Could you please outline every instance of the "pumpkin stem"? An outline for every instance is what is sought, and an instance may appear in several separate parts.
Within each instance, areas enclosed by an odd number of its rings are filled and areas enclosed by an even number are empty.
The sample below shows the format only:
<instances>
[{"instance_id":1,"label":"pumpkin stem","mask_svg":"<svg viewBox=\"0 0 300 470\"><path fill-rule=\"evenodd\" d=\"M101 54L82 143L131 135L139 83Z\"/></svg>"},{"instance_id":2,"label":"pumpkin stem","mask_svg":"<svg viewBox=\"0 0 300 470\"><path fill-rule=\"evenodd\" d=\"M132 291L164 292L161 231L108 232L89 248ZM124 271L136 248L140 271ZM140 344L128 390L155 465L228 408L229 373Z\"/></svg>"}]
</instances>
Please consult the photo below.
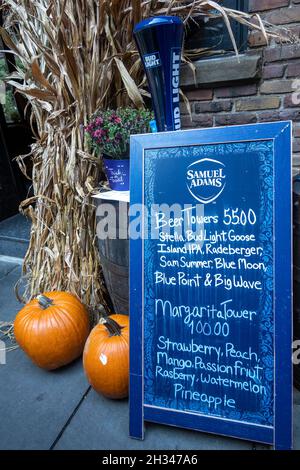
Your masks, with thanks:
<instances>
[{"instance_id":1,"label":"pumpkin stem","mask_svg":"<svg viewBox=\"0 0 300 470\"><path fill-rule=\"evenodd\" d=\"M53 300L48 297L44 295L41 294L36 297L41 308L46 309L53 304Z\"/></svg>"},{"instance_id":2,"label":"pumpkin stem","mask_svg":"<svg viewBox=\"0 0 300 470\"><path fill-rule=\"evenodd\" d=\"M123 327L116 322L116 321L109 317L105 317L100 319L99 323L104 324L104 325L109 333L110 336L121 336L121 330L125 327Z\"/></svg>"}]
</instances>

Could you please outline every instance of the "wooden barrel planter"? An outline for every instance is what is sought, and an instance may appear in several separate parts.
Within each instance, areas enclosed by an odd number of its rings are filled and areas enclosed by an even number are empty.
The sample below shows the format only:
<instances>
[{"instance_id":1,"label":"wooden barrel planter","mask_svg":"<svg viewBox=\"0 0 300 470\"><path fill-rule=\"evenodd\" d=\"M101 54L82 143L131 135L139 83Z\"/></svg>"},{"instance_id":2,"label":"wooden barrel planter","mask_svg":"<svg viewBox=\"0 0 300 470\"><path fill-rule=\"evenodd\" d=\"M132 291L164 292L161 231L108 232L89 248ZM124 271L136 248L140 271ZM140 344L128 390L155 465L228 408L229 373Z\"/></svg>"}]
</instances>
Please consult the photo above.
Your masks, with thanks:
<instances>
[{"instance_id":1,"label":"wooden barrel planter","mask_svg":"<svg viewBox=\"0 0 300 470\"><path fill-rule=\"evenodd\" d=\"M97 234L98 246L103 273L107 289L111 298L115 313L124 314L129 315L129 249L128 226L128 217L129 203L123 202L119 202L119 200L104 200L100 195L93 200L95 200L97 209L96 213L97 225ZM98 236L98 229L102 219L106 217L106 214L99 215L100 204L111 205L111 209L115 211L116 217L112 225L110 224L108 237L104 239Z\"/></svg>"},{"instance_id":2,"label":"wooden barrel planter","mask_svg":"<svg viewBox=\"0 0 300 470\"><path fill-rule=\"evenodd\" d=\"M293 291L294 305L294 340L300 341L300 175L298 175L294 178L293 195L293 213L294 235L294 269L293 267L294 275ZM300 390L300 364L294 364L294 383L296 387Z\"/></svg>"}]
</instances>

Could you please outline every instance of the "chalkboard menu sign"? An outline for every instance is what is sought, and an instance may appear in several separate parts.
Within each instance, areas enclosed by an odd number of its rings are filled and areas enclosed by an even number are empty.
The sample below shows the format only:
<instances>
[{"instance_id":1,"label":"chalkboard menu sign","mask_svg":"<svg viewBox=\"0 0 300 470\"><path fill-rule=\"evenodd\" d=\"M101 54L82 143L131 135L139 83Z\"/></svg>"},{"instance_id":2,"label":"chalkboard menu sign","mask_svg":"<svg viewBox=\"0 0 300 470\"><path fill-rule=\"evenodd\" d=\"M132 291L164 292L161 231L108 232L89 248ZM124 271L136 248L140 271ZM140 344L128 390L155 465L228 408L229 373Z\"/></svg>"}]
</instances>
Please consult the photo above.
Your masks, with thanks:
<instances>
[{"instance_id":1,"label":"chalkboard menu sign","mask_svg":"<svg viewBox=\"0 0 300 470\"><path fill-rule=\"evenodd\" d=\"M272 444L279 449L291 448L292 379L291 362L291 126L289 122L165 133L131 137L131 158L130 324L131 330L130 401L130 433L132 437L143 438L143 421L152 421Z\"/></svg>"}]
</instances>

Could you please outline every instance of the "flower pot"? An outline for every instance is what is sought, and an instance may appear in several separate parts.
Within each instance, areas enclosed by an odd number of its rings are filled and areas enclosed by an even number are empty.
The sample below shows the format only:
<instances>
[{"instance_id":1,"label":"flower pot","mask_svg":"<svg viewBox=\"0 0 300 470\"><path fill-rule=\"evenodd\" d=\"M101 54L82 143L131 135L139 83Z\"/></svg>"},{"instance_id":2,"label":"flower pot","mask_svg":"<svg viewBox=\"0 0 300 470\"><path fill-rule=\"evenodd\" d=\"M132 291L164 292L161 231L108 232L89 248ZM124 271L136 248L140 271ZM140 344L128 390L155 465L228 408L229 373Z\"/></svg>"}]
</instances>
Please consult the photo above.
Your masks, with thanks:
<instances>
[{"instance_id":1,"label":"flower pot","mask_svg":"<svg viewBox=\"0 0 300 470\"><path fill-rule=\"evenodd\" d=\"M121 160L104 157L103 159L104 161L105 172L109 182L110 188L117 191L129 191L129 159L123 159Z\"/></svg>"}]
</instances>

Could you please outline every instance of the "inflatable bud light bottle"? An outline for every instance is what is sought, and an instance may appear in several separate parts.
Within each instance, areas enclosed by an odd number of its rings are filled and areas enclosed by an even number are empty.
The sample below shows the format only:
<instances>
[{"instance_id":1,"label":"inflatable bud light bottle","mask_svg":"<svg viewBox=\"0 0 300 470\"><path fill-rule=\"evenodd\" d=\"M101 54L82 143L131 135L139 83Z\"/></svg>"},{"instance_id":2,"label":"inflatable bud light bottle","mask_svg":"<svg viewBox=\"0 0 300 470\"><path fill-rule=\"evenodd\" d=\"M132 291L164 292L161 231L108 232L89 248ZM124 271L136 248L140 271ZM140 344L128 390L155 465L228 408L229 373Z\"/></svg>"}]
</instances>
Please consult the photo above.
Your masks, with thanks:
<instances>
[{"instance_id":1,"label":"inflatable bud light bottle","mask_svg":"<svg viewBox=\"0 0 300 470\"><path fill-rule=\"evenodd\" d=\"M152 102L155 115L158 132L178 130L181 128L180 110L179 103L179 91L180 69L184 27L182 21L179 17L171 16L159 16L146 19L136 25L134 29L134 35L147 77L152 98Z\"/></svg>"}]
</instances>

